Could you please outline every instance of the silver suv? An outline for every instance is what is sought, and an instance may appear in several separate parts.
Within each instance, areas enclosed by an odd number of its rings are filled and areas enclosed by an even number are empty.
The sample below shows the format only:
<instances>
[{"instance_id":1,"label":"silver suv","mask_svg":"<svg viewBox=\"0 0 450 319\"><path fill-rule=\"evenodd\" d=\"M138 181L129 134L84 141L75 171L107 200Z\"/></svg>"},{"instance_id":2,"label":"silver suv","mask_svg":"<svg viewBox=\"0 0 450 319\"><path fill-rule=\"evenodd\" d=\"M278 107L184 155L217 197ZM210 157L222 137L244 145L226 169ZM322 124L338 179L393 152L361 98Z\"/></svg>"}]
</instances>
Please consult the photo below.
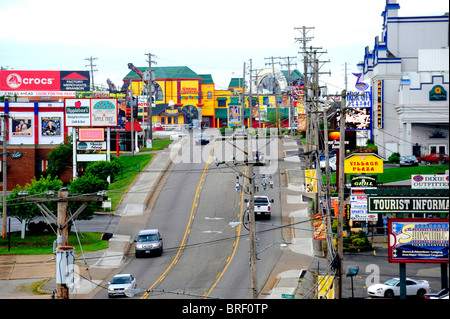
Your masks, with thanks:
<instances>
[{"instance_id":1,"label":"silver suv","mask_svg":"<svg viewBox=\"0 0 450 319\"><path fill-rule=\"evenodd\" d=\"M163 243L162 238L158 230L159 229L150 229L146 230L143 230L139 232L136 242L135 251L135 255L137 258L143 255L148 255L155 252L160 256L163 252Z\"/></svg>"}]
</instances>

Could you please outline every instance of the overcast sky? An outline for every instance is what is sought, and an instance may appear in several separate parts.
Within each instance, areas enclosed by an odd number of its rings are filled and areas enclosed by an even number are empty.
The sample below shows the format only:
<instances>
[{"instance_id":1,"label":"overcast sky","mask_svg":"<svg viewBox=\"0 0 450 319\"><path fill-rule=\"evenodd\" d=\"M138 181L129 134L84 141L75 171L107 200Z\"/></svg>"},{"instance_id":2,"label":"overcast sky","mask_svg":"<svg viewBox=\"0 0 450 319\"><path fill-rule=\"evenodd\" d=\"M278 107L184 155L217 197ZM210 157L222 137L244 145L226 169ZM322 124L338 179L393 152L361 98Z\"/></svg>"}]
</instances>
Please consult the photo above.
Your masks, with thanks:
<instances>
[{"instance_id":1,"label":"overcast sky","mask_svg":"<svg viewBox=\"0 0 450 319\"><path fill-rule=\"evenodd\" d=\"M0 0L0 67L19 70L89 70L87 58L94 57L97 70L94 74L94 83L106 85L106 79L110 78L117 86L122 85L122 79L129 71L126 65L130 62L139 67L148 66L146 52L157 56L155 66L187 66L199 74L212 74L217 89L225 89L232 77L242 77L244 61L248 65L251 58L254 70L265 68L269 57L296 57L293 61L302 73L303 67L296 38L300 37L300 32L294 29L304 26L315 27L307 35L315 38L308 44L328 52L321 56L321 60L330 62L323 65L321 72L331 71L331 75L321 75L320 80L328 85L330 94L344 89L344 64L348 63L348 73L357 71L356 64L363 60L365 47L373 48L375 37L380 35L383 21L381 15L387 0L318 0L314 1L294 0L232 0L222 1L200 0L173 0L169 1L137 0L120 1L112 0L82 0L72 1L48 0ZM442 15L449 11L448 0L399 0L400 7L399 16Z\"/></svg>"}]
</instances>

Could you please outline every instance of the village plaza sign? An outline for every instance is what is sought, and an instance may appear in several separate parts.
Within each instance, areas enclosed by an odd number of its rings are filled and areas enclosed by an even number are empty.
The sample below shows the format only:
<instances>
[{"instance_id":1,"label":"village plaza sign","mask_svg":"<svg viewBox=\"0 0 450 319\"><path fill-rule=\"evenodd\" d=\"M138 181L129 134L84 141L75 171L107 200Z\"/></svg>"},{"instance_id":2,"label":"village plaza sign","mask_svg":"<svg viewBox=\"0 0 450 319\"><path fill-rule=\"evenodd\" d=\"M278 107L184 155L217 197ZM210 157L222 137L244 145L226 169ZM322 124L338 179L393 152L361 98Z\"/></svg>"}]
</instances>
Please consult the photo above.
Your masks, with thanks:
<instances>
[{"instance_id":1,"label":"village plaza sign","mask_svg":"<svg viewBox=\"0 0 450 319\"><path fill-rule=\"evenodd\" d=\"M344 173L351 174L372 173L370 174L377 173L383 173L383 159L379 155L372 153L355 153L350 155L345 159L344 166Z\"/></svg>"}]
</instances>

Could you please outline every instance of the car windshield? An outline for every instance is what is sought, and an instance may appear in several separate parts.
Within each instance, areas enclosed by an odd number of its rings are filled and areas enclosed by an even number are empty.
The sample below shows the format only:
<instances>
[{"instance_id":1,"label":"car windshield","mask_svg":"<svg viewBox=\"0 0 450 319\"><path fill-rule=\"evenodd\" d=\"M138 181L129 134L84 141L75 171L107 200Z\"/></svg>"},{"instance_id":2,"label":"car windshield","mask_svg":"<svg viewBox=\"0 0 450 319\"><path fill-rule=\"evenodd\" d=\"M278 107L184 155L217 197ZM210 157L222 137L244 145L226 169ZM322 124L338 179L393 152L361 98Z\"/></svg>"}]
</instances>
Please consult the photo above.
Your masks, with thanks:
<instances>
[{"instance_id":1,"label":"car windshield","mask_svg":"<svg viewBox=\"0 0 450 319\"><path fill-rule=\"evenodd\" d=\"M158 240L158 236L155 234L150 234L148 235L140 235L138 238L138 242L147 242L156 241Z\"/></svg>"},{"instance_id":2,"label":"car windshield","mask_svg":"<svg viewBox=\"0 0 450 319\"><path fill-rule=\"evenodd\" d=\"M398 284L399 282L399 280L397 279L391 279L389 280L385 282L384 281L384 285L390 286L394 286Z\"/></svg>"},{"instance_id":3,"label":"car windshield","mask_svg":"<svg viewBox=\"0 0 450 319\"><path fill-rule=\"evenodd\" d=\"M406 160L416 160L416 157L414 156L404 156L403 159Z\"/></svg>"},{"instance_id":4,"label":"car windshield","mask_svg":"<svg viewBox=\"0 0 450 319\"><path fill-rule=\"evenodd\" d=\"M131 282L131 278L128 276L117 276L119 277L114 277L112 281L111 280L111 284L124 284L129 283Z\"/></svg>"}]
</instances>

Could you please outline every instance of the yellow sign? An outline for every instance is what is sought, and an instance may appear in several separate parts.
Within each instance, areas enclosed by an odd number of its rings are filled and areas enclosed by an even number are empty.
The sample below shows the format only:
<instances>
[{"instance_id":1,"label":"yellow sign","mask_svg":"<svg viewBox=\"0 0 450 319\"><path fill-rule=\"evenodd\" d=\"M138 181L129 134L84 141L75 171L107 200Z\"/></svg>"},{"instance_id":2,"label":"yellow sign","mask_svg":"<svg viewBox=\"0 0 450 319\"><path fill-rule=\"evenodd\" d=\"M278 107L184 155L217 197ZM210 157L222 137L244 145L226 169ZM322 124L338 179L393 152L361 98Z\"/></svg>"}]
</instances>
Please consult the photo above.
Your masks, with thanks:
<instances>
[{"instance_id":1,"label":"yellow sign","mask_svg":"<svg viewBox=\"0 0 450 319\"><path fill-rule=\"evenodd\" d=\"M317 193L317 174L316 176L317 171L315 170L305 170L306 189L306 193Z\"/></svg>"},{"instance_id":2,"label":"yellow sign","mask_svg":"<svg viewBox=\"0 0 450 319\"><path fill-rule=\"evenodd\" d=\"M321 299L335 299L334 288L334 276L318 276L318 298Z\"/></svg>"},{"instance_id":3,"label":"yellow sign","mask_svg":"<svg viewBox=\"0 0 450 319\"><path fill-rule=\"evenodd\" d=\"M371 153L360 153L356 154L353 154L346 158L344 164L344 173L350 174L371 173L383 173L383 159L379 156L375 154Z\"/></svg>"}]
</instances>

